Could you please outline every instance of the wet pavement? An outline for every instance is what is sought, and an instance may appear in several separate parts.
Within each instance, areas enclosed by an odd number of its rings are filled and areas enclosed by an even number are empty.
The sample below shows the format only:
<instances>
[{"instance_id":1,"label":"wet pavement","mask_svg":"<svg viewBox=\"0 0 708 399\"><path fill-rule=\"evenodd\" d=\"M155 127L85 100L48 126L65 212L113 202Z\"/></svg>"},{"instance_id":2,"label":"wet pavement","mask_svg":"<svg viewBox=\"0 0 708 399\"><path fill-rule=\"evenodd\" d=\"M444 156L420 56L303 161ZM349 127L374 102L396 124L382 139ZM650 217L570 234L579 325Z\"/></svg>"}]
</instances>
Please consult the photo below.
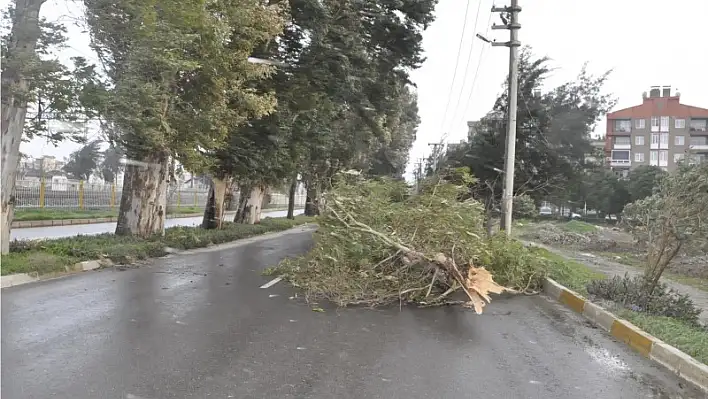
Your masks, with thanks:
<instances>
[{"instance_id":1,"label":"wet pavement","mask_svg":"<svg viewBox=\"0 0 708 399\"><path fill-rule=\"evenodd\" d=\"M104 223L77 225L27 228L16 228L11 230L11 240L25 240L48 239L75 236L76 235L93 235L107 233L114 233L116 226L116 222ZM192 217L190 218L180 218L166 219L165 224L166 228L178 226L196 226L202 223L202 217ZM288 214L285 209L280 211L266 211L262 212L262 218L269 217L284 217ZM298 215L303 213L303 209L296 209L294 214Z\"/></svg>"},{"instance_id":2,"label":"wet pavement","mask_svg":"<svg viewBox=\"0 0 708 399\"><path fill-rule=\"evenodd\" d=\"M270 280L259 272L286 256L307 250L311 235L303 230L278 233L265 240L255 238L237 245L155 260L152 264L125 270L111 269L2 290L2 399L61 398L161 399L166 398L408 398L658 398L704 398L702 394L630 351L564 308L539 296L496 298L481 317L460 308L406 309L337 309L323 304L324 312L314 312L283 282L266 289L258 288Z\"/></svg>"}]
</instances>

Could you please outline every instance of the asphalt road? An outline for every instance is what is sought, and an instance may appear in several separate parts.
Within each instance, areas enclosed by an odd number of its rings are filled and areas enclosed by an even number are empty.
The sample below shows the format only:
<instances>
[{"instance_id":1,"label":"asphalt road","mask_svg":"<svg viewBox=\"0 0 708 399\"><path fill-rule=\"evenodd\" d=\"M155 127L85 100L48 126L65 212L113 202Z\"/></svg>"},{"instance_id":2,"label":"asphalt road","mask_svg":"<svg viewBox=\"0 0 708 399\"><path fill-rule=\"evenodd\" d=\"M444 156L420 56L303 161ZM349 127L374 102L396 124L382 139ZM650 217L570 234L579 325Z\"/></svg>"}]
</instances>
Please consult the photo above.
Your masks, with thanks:
<instances>
[{"instance_id":1,"label":"asphalt road","mask_svg":"<svg viewBox=\"0 0 708 399\"><path fill-rule=\"evenodd\" d=\"M496 298L481 317L460 308L412 309L337 309L324 305L325 313L314 312L283 282L266 289L258 288L271 279L260 275L260 270L289 255L304 251L310 246L310 233L289 231L264 240L252 239L236 246L214 248L161 259L144 266L125 270L111 269L2 290L2 399L63 398L69 399L264 398L320 398L324 399L417 398L700 398L704 396L606 336L561 307L539 296Z\"/></svg>"},{"instance_id":2,"label":"asphalt road","mask_svg":"<svg viewBox=\"0 0 708 399\"><path fill-rule=\"evenodd\" d=\"M116 222L111 223L103 223L79 225L29 228L16 228L11 231L11 240L27 240L46 239L68 237L78 235L93 235L105 233L114 233L116 226ZM202 217L194 217L190 218L182 218L166 219L165 224L166 228L178 226L188 226L199 225L202 221ZM287 211L264 211L261 217L283 217L287 215ZM295 213L300 214L304 211L296 208Z\"/></svg>"}]
</instances>

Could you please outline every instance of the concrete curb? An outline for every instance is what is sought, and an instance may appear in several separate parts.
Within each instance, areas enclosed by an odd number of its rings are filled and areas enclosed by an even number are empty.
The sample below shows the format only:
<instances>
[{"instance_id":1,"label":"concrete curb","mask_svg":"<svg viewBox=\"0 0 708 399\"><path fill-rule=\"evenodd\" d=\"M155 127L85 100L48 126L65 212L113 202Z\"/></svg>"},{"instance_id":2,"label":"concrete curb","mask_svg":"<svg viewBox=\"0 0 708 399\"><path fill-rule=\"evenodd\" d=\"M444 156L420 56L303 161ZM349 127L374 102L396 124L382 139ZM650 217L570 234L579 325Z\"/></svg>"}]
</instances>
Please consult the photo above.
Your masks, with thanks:
<instances>
[{"instance_id":1,"label":"concrete curb","mask_svg":"<svg viewBox=\"0 0 708 399\"><path fill-rule=\"evenodd\" d=\"M114 266L114 262L107 258L78 262L71 266L66 266L65 272L53 272L40 275L36 272L12 274L3 276L0 276L0 288L7 288L45 280L77 274L82 272L95 270ZM301 225L297 225L285 230L270 232L219 244L209 247L186 250L179 250L169 247L165 247L168 256L179 255L187 255L201 252L225 249L240 245L245 245L260 240L272 238L276 235L301 232L306 230L312 228L312 224L306 223Z\"/></svg>"},{"instance_id":2,"label":"concrete curb","mask_svg":"<svg viewBox=\"0 0 708 399\"><path fill-rule=\"evenodd\" d=\"M14 229L29 228L76 225L92 224L117 222L117 217L106 217L102 218L67 219L49 220L19 221L13 221L11 228ZM199 217L203 216L203 213L191 213L189 214L168 214L165 219L188 218ZM287 208L266 208L262 210L263 213L287 210ZM235 211L230 211L225 215L230 216L235 216ZM299 210L303 208L295 208Z\"/></svg>"},{"instance_id":3,"label":"concrete curb","mask_svg":"<svg viewBox=\"0 0 708 399\"><path fill-rule=\"evenodd\" d=\"M623 342L639 353L668 369L687 381L694 384L708 393L708 366L696 360L687 354L647 333L625 320L618 317L599 306L587 300L579 294L561 285L552 279L546 278L543 287L544 293L551 298L563 304L577 313L581 314L596 325L608 332L615 338Z\"/></svg>"}]
</instances>

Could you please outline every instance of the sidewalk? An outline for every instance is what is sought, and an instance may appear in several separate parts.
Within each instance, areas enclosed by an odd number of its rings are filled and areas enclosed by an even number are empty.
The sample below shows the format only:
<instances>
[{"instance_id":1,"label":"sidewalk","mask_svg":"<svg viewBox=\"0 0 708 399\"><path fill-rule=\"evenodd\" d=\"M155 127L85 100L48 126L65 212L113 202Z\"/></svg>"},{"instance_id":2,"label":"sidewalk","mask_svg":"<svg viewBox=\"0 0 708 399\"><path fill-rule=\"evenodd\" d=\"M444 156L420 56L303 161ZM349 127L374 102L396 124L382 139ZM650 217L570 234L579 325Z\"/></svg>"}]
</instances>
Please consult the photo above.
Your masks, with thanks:
<instances>
[{"instance_id":1,"label":"sidewalk","mask_svg":"<svg viewBox=\"0 0 708 399\"><path fill-rule=\"evenodd\" d=\"M589 254L584 254L581 252L576 252L554 248L539 243L528 241L521 241L526 245L533 245L547 250L567 259L579 262L589 267L610 277L617 276L623 277L626 273L631 276L641 275L643 273L636 268ZM697 307L703 310L699 318L704 324L708 325L708 292L677 282L662 277L661 281L682 294L688 295Z\"/></svg>"},{"instance_id":2,"label":"sidewalk","mask_svg":"<svg viewBox=\"0 0 708 399\"><path fill-rule=\"evenodd\" d=\"M82 225L87 224L110 223L117 222L117 217L103 217L99 218L62 219L44 220L37 220L15 221L12 222L12 229L30 228L59 226ZM180 214L170 214L166 215L166 219L194 218L203 216L203 212L198 213ZM287 210L287 207L276 207L272 208L267 208L262 210L262 213ZM226 218L235 216L236 211L227 211L225 215Z\"/></svg>"}]
</instances>

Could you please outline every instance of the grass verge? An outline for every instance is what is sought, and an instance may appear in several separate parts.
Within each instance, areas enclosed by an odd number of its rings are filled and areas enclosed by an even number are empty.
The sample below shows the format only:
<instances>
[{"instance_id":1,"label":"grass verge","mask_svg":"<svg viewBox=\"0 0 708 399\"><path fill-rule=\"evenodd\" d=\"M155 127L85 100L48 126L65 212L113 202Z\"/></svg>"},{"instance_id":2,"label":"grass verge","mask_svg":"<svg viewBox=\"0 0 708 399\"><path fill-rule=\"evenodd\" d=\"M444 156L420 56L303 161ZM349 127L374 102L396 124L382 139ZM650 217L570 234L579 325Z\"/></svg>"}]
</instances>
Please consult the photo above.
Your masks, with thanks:
<instances>
[{"instance_id":1,"label":"grass verge","mask_svg":"<svg viewBox=\"0 0 708 399\"><path fill-rule=\"evenodd\" d=\"M679 349L705 364L708 364L708 328L694 325L677 319L661 316L650 315L621 308L612 310L618 316L631 322L650 334ZM538 255L550 262L549 277L569 288L584 295L587 295L586 284L595 279L603 279L607 277L580 263L543 249L534 249Z\"/></svg>"},{"instance_id":2,"label":"grass verge","mask_svg":"<svg viewBox=\"0 0 708 399\"><path fill-rule=\"evenodd\" d=\"M116 236L112 234L85 236L38 241L16 241L11 244L11 254L1 256L0 275L35 272L42 274L59 271L64 271L65 267L81 261L107 258L117 263L128 263L138 260L166 255L165 248L190 249L228 242L276 231L282 231L304 223L314 221L311 217L299 216L293 220L282 218L265 218L257 225L226 223L222 229L214 230L205 230L198 227L175 227L166 229L164 237L156 236L148 239Z\"/></svg>"},{"instance_id":3,"label":"grass verge","mask_svg":"<svg viewBox=\"0 0 708 399\"><path fill-rule=\"evenodd\" d=\"M571 220L561 226L564 230L580 234L596 232L597 228L596 226L585 222L575 220Z\"/></svg>"},{"instance_id":4,"label":"grass verge","mask_svg":"<svg viewBox=\"0 0 708 399\"><path fill-rule=\"evenodd\" d=\"M16 209L13 220L18 221L60 220L73 219L85 219L115 217L117 216L117 210L96 209L88 210L62 209L38 209ZM188 214L201 213L205 209L198 207L181 207L174 209L168 209L168 214Z\"/></svg>"},{"instance_id":5,"label":"grass verge","mask_svg":"<svg viewBox=\"0 0 708 399\"><path fill-rule=\"evenodd\" d=\"M708 329L690 324L686 322L668 317L660 316L652 316L623 309L617 312L618 316L628 320L642 329L686 353L704 364L708 364Z\"/></svg>"}]
</instances>

